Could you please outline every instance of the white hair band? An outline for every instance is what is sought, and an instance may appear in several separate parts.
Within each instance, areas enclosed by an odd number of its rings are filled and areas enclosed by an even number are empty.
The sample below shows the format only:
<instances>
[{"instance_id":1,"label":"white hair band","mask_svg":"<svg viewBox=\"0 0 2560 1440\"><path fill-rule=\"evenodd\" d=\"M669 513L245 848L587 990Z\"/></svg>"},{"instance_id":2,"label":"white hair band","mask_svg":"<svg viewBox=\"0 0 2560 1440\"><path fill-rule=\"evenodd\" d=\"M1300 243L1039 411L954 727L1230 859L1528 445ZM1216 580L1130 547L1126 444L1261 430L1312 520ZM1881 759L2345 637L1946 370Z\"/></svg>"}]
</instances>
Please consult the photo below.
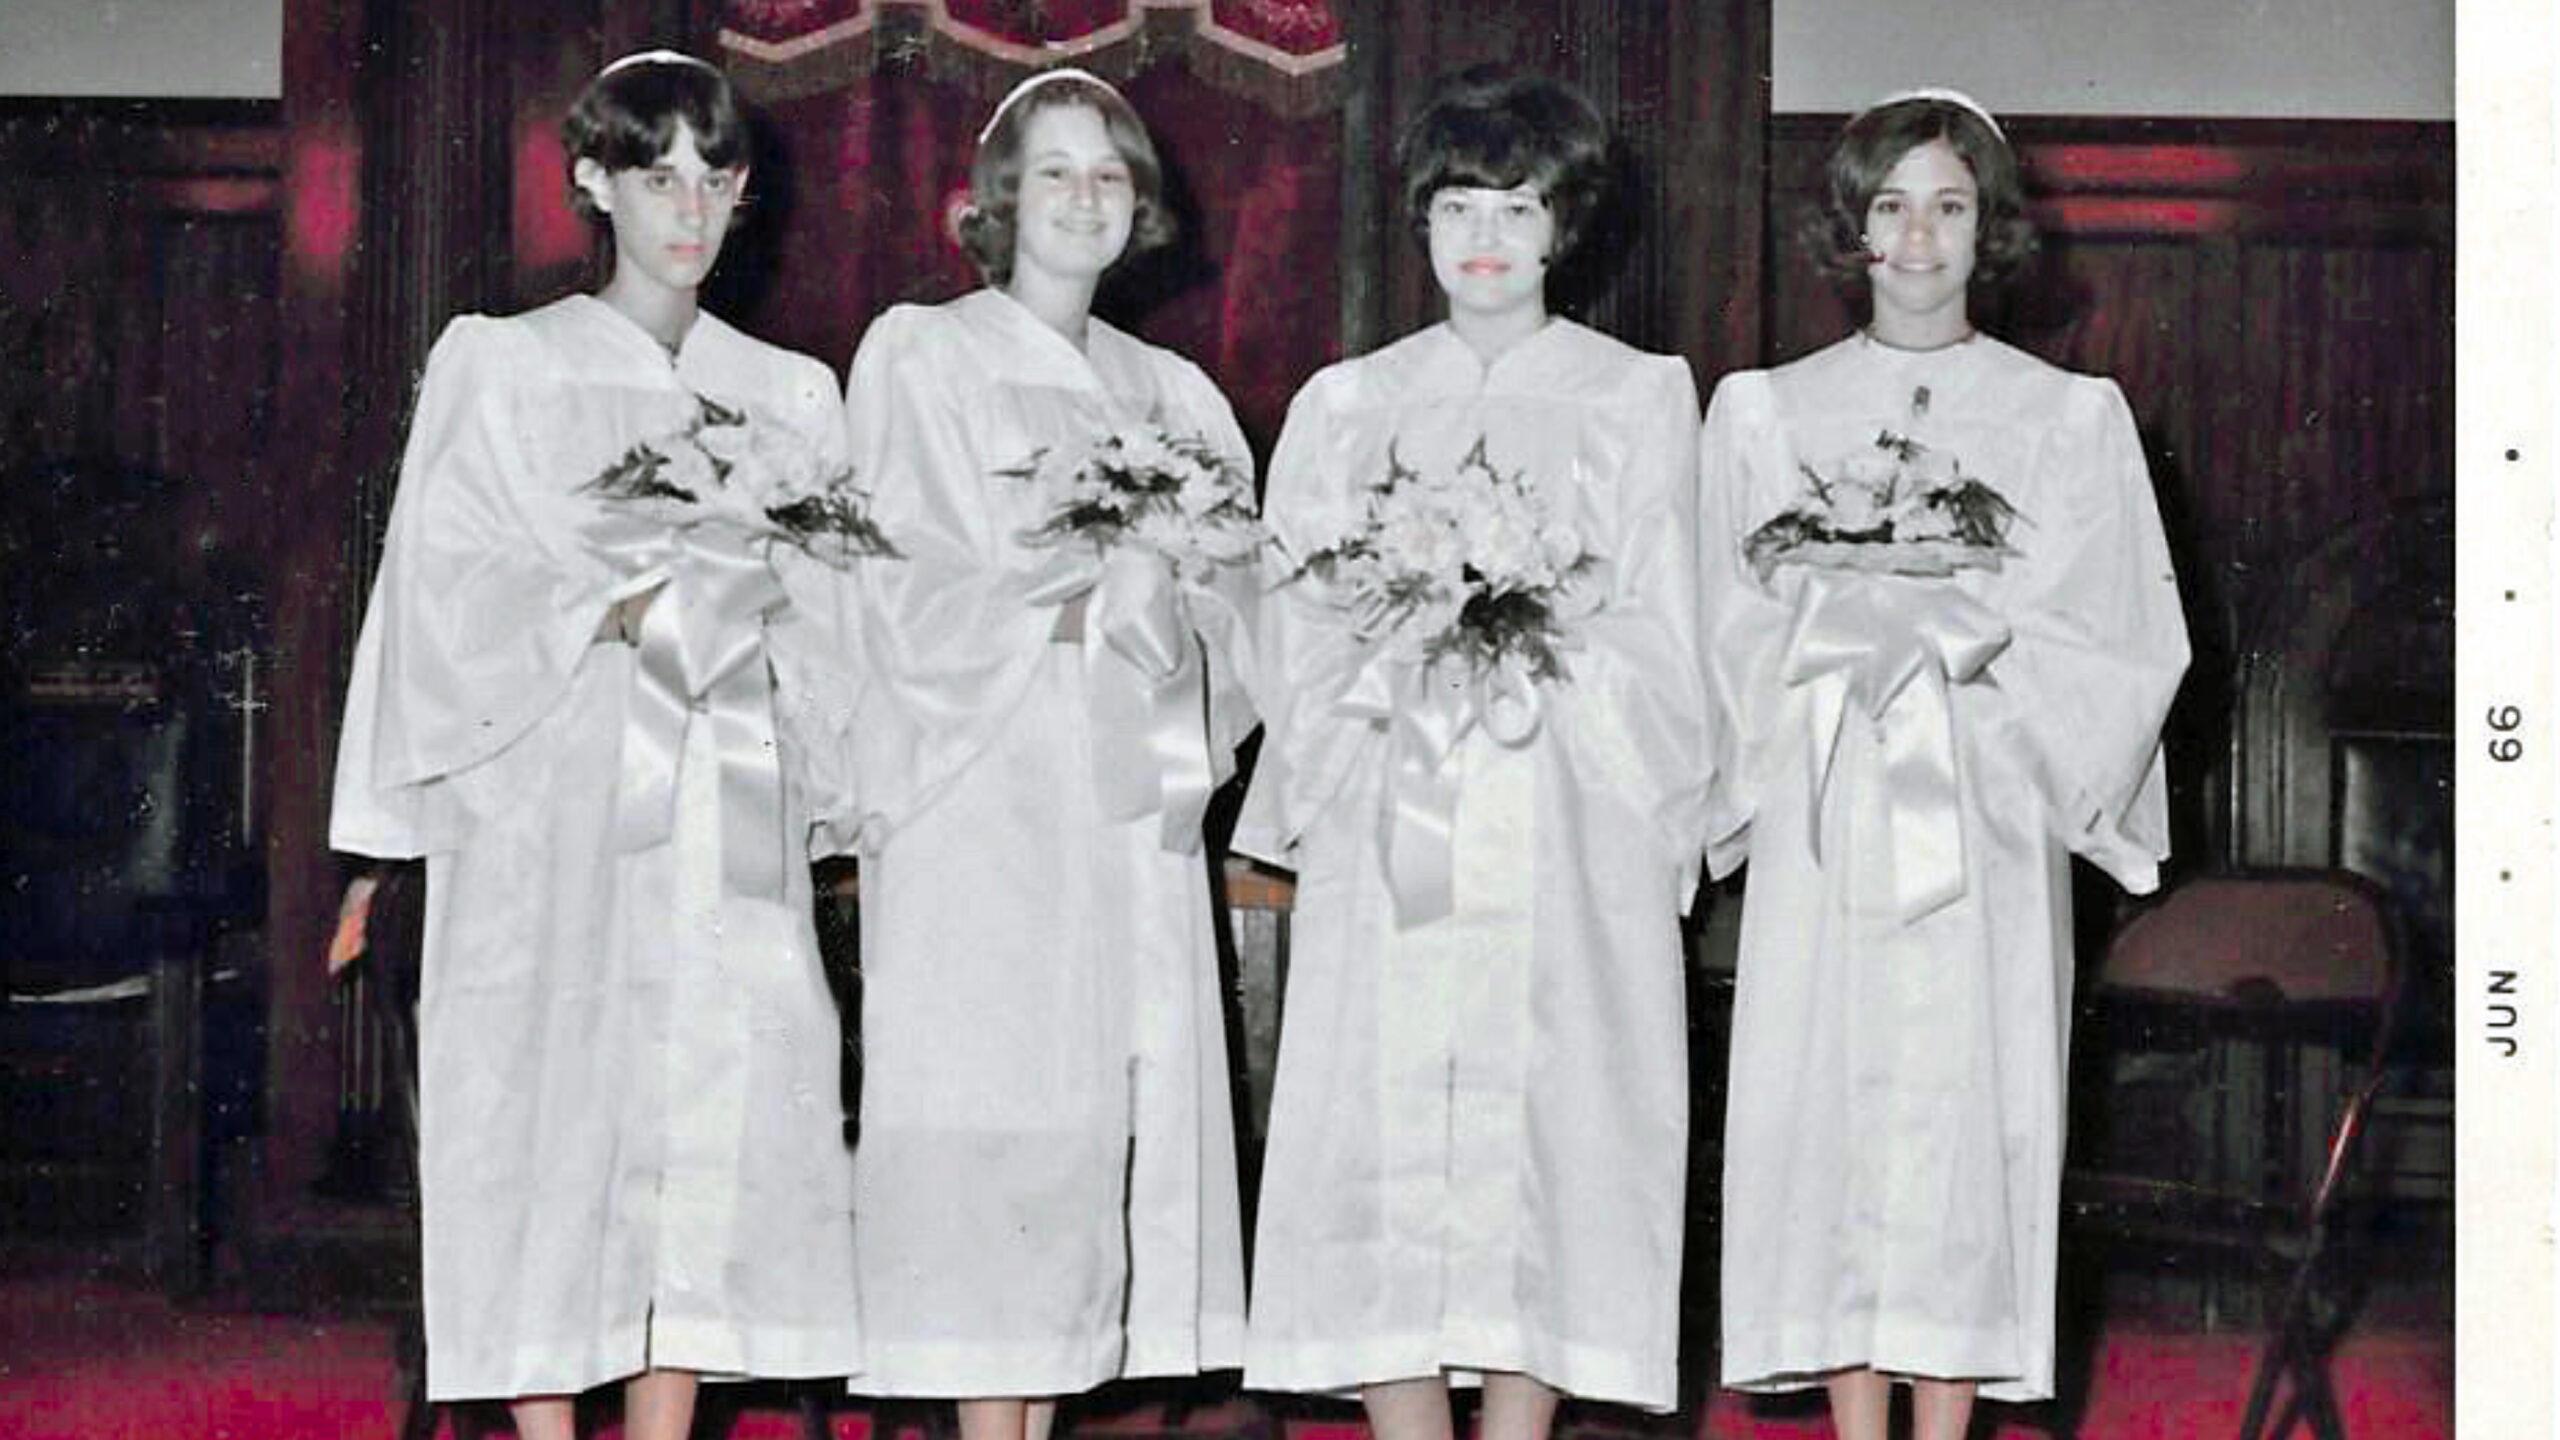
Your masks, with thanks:
<instances>
[{"instance_id":1,"label":"white hair band","mask_svg":"<svg viewBox=\"0 0 2560 1440\"><path fill-rule=\"evenodd\" d=\"M1071 66L1045 70L1027 77L1012 87L999 101L977 134L977 144L984 145L1006 112L1029 93L1048 83L1069 80L1081 80L1120 98L1120 92L1106 81L1086 70Z\"/></svg>"},{"instance_id":2,"label":"white hair band","mask_svg":"<svg viewBox=\"0 0 2560 1440\"><path fill-rule=\"evenodd\" d=\"M2006 143L2005 132L1990 112L1976 100L1960 91L1944 87L1920 87L1895 93L1875 102L1860 112L1861 116L1889 105L1914 101L1933 101L1949 104L1968 111L1983 121L1996 137Z\"/></svg>"},{"instance_id":3,"label":"white hair band","mask_svg":"<svg viewBox=\"0 0 2560 1440\"><path fill-rule=\"evenodd\" d=\"M688 65L717 73L717 68L706 61L671 49L659 48L626 55L609 63L598 72L599 79L629 67L646 64Z\"/></svg>"}]
</instances>

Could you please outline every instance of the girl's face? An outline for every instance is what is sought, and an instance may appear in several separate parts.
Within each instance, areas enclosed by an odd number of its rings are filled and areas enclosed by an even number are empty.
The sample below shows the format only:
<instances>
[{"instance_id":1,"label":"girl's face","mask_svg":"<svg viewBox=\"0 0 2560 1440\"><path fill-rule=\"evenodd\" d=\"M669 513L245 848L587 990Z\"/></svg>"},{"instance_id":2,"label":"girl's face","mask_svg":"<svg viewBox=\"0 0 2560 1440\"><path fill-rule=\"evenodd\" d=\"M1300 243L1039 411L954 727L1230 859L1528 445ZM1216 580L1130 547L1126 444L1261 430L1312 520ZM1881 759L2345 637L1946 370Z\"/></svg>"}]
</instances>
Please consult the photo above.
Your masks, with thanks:
<instances>
[{"instance_id":1,"label":"girl's face","mask_svg":"<svg viewBox=\"0 0 2560 1440\"><path fill-rule=\"evenodd\" d=\"M1969 166L1944 139L1933 139L1905 152L1871 199L1865 217L1865 234L1872 259L1867 270L1879 314L1906 319L1943 318L1950 309L1960 319L1965 311L1967 286L1975 265L1980 190Z\"/></svg>"},{"instance_id":2,"label":"girl's face","mask_svg":"<svg viewBox=\"0 0 2560 1440\"><path fill-rule=\"evenodd\" d=\"M748 177L745 167L714 168L703 160L691 127L680 120L666 151L650 166L610 171L592 158L577 161L576 180L595 206L610 217L616 253L617 275L634 274L668 291L692 291L705 280L717 258Z\"/></svg>"},{"instance_id":3,"label":"girl's face","mask_svg":"<svg viewBox=\"0 0 2560 1440\"><path fill-rule=\"evenodd\" d=\"M1083 104L1056 104L1034 111L1023 128L1022 171L1016 198L1013 274L1016 280L1047 281L1090 286L1120 257L1131 237L1137 197L1131 168L1112 142L1100 111Z\"/></svg>"},{"instance_id":4,"label":"girl's face","mask_svg":"<svg viewBox=\"0 0 2560 1440\"><path fill-rule=\"evenodd\" d=\"M1526 184L1505 190L1451 186L1434 192L1426 210L1429 255L1435 278L1448 299L1454 315L1483 319L1544 316L1547 270L1557 238L1555 217L1542 193Z\"/></svg>"}]
</instances>

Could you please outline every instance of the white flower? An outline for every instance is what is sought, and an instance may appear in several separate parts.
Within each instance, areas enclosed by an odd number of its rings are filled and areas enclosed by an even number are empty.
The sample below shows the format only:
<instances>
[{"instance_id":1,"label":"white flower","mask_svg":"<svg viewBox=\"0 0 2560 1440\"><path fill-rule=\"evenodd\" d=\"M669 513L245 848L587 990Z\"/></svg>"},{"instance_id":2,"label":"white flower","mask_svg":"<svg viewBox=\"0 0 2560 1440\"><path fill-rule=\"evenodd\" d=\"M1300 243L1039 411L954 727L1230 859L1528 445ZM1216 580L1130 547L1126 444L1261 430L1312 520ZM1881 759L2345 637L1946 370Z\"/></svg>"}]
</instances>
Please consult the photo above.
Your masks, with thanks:
<instances>
[{"instance_id":1,"label":"white flower","mask_svg":"<svg viewBox=\"0 0 2560 1440\"><path fill-rule=\"evenodd\" d=\"M1906 474L1918 484L1910 488L1925 490L1939 489L1957 483L1961 478L1961 466L1952 454L1914 444L1909 446L1909 457L1906 463Z\"/></svg>"},{"instance_id":2,"label":"white flower","mask_svg":"<svg viewBox=\"0 0 2560 1440\"><path fill-rule=\"evenodd\" d=\"M752 452L754 438L749 427L743 424L705 424L695 433L695 442L705 454L724 465L733 465Z\"/></svg>"},{"instance_id":3,"label":"white flower","mask_svg":"<svg viewBox=\"0 0 2560 1440\"><path fill-rule=\"evenodd\" d=\"M719 482L710 453L697 444L681 443L664 446L660 452L666 462L660 473L664 481L691 493L700 501L706 501L718 490Z\"/></svg>"},{"instance_id":4,"label":"white flower","mask_svg":"<svg viewBox=\"0 0 2560 1440\"><path fill-rule=\"evenodd\" d=\"M1915 503L1900 510L1894 517L1894 535L1897 540L1918 541L1952 540L1957 534L1954 516L1942 507L1928 503L1925 495Z\"/></svg>"},{"instance_id":5,"label":"white flower","mask_svg":"<svg viewBox=\"0 0 2560 1440\"><path fill-rule=\"evenodd\" d=\"M1845 474L1831 484L1828 507L1833 525L1843 531L1859 531L1872 529L1883 519L1887 489L1862 476Z\"/></svg>"}]
</instances>

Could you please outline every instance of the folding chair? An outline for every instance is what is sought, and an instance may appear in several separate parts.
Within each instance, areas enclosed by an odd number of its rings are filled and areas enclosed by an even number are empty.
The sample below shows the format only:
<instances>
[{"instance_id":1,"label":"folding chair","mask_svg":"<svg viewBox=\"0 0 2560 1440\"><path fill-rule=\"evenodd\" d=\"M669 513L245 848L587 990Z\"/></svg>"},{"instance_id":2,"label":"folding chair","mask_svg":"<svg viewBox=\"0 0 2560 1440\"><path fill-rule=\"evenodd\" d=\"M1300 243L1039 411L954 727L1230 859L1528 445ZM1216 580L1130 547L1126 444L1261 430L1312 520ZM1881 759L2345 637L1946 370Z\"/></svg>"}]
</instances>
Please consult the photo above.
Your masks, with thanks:
<instances>
[{"instance_id":1,"label":"folding chair","mask_svg":"<svg viewBox=\"0 0 2560 1440\"><path fill-rule=\"evenodd\" d=\"M2376 886L2349 871L2275 870L2197 877L2137 912L2113 935L2084 1014L2083 1048L2101 1061L2125 1051L2200 1050L2231 1040L2259 1055L2259 1134L2241 1148L2256 1159L2197 1180L2191 1151L2176 1176L2078 1162L2065 1178L2065 1213L2075 1233L2117 1246L2240 1257L2260 1272L2287 1275L2254 1374L2238 1440L2274 1440L2305 1420L2319 1440L2346 1440L2326 1361L2353 1312L2351 1290L2335 1262L2343 1192L2374 1102L2389 1076L2388 1053L2405 983L2397 925ZM2331 1045L2357 1077L2335 1094L2301 1093L2304 1053ZM2296 1130L2318 1126L2327 1136L2318 1163L2305 1166ZM2225 1128L2231 1107L2214 1095L2212 1129Z\"/></svg>"}]
</instances>

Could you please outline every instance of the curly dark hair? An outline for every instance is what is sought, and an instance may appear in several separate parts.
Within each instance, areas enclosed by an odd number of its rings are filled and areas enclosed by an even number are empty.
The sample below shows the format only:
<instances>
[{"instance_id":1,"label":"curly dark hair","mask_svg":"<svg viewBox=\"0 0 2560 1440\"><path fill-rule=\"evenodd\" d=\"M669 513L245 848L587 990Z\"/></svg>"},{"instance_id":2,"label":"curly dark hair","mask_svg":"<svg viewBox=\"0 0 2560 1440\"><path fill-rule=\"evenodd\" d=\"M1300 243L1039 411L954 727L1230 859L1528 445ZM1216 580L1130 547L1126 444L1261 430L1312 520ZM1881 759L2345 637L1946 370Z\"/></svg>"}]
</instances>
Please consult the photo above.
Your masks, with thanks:
<instances>
[{"instance_id":1,"label":"curly dark hair","mask_svg":"<svg viewBox=\"0 0 2560 1440\"><path fill-rule=\"evenodd\" d=\"M1001 286L1009 281L1014 257L1019 192L1025 161L1023 146L1030 118L1043 110L1070 104L1097 112L1112 143L1129 170L1136 199L1130 239L1115 267L1173 242L1179 228L1164 198L1162 164L1142 121L1117 89L1077 76L1061 76L1022 93L998 115L972 161L969 205L957 224L957 239L988 285Z\"/></svg>"},{"instance_id":2,"label":"curly dark hair","mask_svg":"<svg viewBox=\"0 0 2560 1440\"><path fill-rule=\"evenodd\" d=\"M1573 258L1610 195L1612 172L1608 130L1595 106L1579 89L1557 78L1487 65L1469 68L1443 81L1400 134L1396 152L1405 212L1413 232L1428 248L1429 206L1435 193L1448 188L1513 189L1524 185L1539 191L1555 221L1556 244L1550 272Z\"/></svg>"},{"instance_id":3,"label":"curly dark hair","mask_svg":"<svg viewBox=\"0 0 2560 1440\"><path fill-rule=\"evenodd\" d=\"M702 62L652 59L623 65L591 80L562 123L569 196L578 213L591 221L605 218L576 181L576 167L581 160L594 160L610 173L657 164L674 141L679 121L691 130L703 160L717 170L748 164L752 148L750 125L737 93L723 72Z\"/></svg>"},{"instance_id":4,"label":"curly dark hair","mask_svg":"<svg viewBox=\"0 0 2560 1440\"><path fill-rule=\"evenodd\" d=\"M2038 234L2028 216L2018 161L2005 140L1980 115L1960 104L1938 98L1912 98L1876 106L1851 119L1827 159L1823 190L1799 226L1799 242L1819 271L1848 289L1864 285L1868 264L1863 236L1868 208L1894 167L1914 148L1943 139L1970 169L1979 190L1973 287L1995 287L2023 270L2039 250Z\"/></svg>"}]
</instances>

